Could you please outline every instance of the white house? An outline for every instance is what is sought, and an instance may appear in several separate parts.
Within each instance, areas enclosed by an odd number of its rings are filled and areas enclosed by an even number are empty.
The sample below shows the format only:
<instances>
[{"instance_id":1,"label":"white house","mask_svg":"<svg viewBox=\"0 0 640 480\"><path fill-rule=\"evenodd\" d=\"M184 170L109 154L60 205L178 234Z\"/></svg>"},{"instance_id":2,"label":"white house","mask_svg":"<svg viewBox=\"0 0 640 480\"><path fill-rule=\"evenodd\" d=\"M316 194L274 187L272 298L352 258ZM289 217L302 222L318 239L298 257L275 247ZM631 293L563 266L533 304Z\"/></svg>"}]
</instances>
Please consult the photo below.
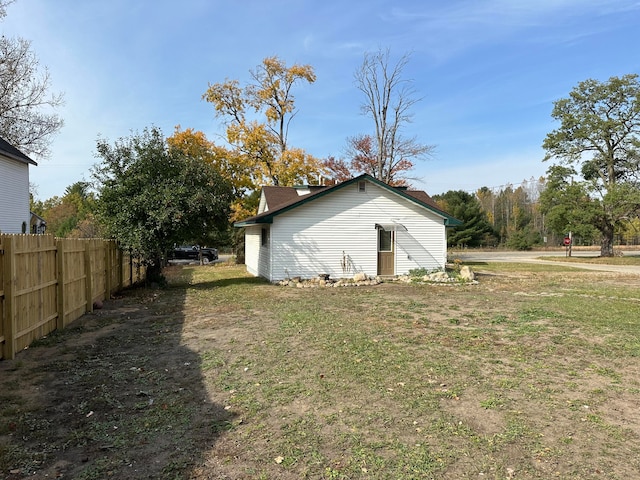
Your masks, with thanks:
<instances>
[{"instance_id":1,"label":"white house","mask_svg":"<svg viewBox=\"0 0 640 480\"><path fill-rule=\"evenodd\" d=\"M0 137L0 232L7 234L29 233L30 223L29 180L29 165L38 165L34 161Z\"/></svg>"},{"instance_id":2,"label":"white house","mask_svg":"<svg viewBox=\"0 0 640 480\"><path fill-rule=\"evenodd\" d=\"M445 268L447 248L445 228L462 223L440 209L425 192L390 186L365 174L333 186L263 187L257 215L236 223L235 227L245 227L245 262L249 273L274 281L293 277L312 278L324 273L336 278L350 277L356 273L387 276L404 274L416 268L439 269Z\"/></svg>"}]
</instances>

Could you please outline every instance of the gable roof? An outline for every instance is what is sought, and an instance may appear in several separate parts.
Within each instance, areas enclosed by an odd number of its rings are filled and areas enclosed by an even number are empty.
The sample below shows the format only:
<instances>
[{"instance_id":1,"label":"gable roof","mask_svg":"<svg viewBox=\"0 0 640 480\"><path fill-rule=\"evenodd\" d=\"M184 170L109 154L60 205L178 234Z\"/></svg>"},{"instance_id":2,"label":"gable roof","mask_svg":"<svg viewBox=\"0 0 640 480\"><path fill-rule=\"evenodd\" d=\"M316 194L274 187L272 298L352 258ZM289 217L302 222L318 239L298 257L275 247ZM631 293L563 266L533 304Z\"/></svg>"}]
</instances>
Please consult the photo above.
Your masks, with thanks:
<instances>
[{"instance_id":1,"label":"gable roof","mask_svg":"<svg viewBox=\"0 0 640 480\"><path fill-rule=\"evenodd\" d=\"M8 158L24 163L35 165L37 166L37 163L31 159L15 147L0 137L0 154Z\"/></svg>"},{"instance_id":2,"label":"gable roof","mask_svg":"<svg viewBox=\"0 0 640 480\"><path fill-rule=\"evenodd\" d=\"M456 226L462 223L439 208L433 199L423 191L414 191L393 187L367 174L363 174L333 186L319 187L312 187L310 193L302 196L298 195L294 187L263 187L263 192L267 198L269 210L257 215L235 223L234 227L243 227L251 225L273 223L273 218L281 214L360 181L366 180L409 201L426 209L444 218L446 226Z\"/></svg>"}]
</instances>

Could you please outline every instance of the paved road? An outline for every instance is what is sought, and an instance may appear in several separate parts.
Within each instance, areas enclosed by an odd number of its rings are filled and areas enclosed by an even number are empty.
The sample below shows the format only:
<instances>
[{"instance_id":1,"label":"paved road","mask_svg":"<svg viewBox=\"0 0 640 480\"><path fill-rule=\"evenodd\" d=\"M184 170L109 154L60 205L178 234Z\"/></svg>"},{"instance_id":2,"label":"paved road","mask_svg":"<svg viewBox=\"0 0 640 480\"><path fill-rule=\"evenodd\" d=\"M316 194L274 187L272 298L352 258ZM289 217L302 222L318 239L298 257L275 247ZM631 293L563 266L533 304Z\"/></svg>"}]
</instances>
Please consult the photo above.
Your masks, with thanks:
<instances>
[{"instance_id":1,"label":"paved road","mask_svg":"<svg viewBox=\"0 0 640 480\"><path fill-rule=\"evenodd\" d=\"M561 257L565 256L565 250L537 251L482 251L467 250L460 252L451 252L449 257L458 258L464 262L485 262L489 263L494 262L530 263L568 266L585 269L603 271L607 271L640 275L640 266L624 265L612 265L581 263L569 263L560 261L546 260L543 257ZM571 253L573 257L595 257L599 256L599 251L592 250L588 251L575 250ZM625 251L624 255L640 255L639 251Z\"/></svg>"}]
</instances>

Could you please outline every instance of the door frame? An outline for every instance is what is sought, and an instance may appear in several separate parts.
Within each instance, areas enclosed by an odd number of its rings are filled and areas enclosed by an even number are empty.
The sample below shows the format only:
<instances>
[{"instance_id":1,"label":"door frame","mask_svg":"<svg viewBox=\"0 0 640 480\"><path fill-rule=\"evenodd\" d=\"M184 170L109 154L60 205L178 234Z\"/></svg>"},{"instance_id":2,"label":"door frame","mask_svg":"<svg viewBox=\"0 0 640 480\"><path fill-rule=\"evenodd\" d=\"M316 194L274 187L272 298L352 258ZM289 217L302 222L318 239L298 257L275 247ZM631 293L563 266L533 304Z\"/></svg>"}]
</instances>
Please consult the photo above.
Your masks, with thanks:
<instances>
[{"instance_id":1,"label":"door frame","mask_svg":"<svg viewBox=\"0 0 640 480\"><path fill-rule=\"evenodd\" d=\"M376 225L377 245L377 274L384 276L391 276L395 275L396 262L395 261L395 246L396 242L395 233L395 229L388 229L381 225ZM381 250L381 232L389 232L389 250ZM384 263L385 258L391 264L389 265Z\"/></svg>"}]
</instances>

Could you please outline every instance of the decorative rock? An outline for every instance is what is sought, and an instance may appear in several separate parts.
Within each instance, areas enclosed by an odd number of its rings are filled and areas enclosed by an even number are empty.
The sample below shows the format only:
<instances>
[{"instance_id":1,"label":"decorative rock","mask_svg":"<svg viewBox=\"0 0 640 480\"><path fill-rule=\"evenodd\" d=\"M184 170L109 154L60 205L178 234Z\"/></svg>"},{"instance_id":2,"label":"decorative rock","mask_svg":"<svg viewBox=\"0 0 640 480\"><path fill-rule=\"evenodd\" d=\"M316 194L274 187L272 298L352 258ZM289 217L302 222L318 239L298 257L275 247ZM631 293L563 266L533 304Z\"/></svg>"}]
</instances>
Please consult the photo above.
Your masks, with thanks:
<instances>
[{"instance_id":1,"label":"decorative rock","mask_svg":"<svg viewBox=\"0 0 640 480\"><path fill-rule=\"evenodd\" d=\"M460 272L460 278L466 281L472 281L476 278L474 273L470 267L465 265L461 267Z\"/></svg>"},{"instance_id":2,"label":"decorative rock","mask_svg":"<svg viewBox=\"0 0 640 480\"><path fill-rule=\"evenodd\" d=\"M443 271L438 271L440 272L436 272L426 275L424 278L425 281L440 282L445 282L449 281L449 277L447 273Z\"/></svg>"},{"instance_id":3,"label":"decorative rock","mask_svg":"<svg viewBox=\"0 0 640 480\"><path fill-rule=\"evenodd\" d=\"M384 280L380 277L368 277L365 273L361 273L349 278L332 279L327 275L322 274L312 278L306 279L299 277L294 277L290 279L285 279L272 282L276 285L298 288L337 287L348 287L373 286L381 284ZM408 282L410 282L409 277L406 277Z\"/></svg>"},{"instance_id":4,"label":"decorative rock","mask_svg":"<svg viewBox=\"0 0 640 480\"><path fill-rule=\"evenodd\" d=\"M353 277L353 281L356 282L361 282L367 280L367 276L365 273L359 272L361 273L356 273Z\"/></svg>"}]
</instances>

